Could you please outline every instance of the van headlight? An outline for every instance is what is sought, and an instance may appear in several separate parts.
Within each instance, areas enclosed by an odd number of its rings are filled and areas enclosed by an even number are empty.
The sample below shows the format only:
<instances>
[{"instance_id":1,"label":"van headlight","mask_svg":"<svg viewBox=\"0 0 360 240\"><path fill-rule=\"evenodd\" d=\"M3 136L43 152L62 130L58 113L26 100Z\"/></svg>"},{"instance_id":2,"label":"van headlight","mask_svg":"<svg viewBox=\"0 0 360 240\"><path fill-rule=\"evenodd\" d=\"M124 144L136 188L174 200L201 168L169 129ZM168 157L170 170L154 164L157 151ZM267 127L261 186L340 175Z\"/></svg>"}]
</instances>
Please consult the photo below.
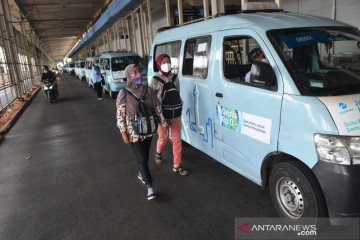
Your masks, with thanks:
<instances>
[{"instance_id":1,"label":"van headlight","mask_svg":"<svg viewBox=\"0 0 360 240\"><path fill-rule=\"evenodd\" d=\"M315 134L314 137L314 141L316 149L317 154L319 159L320 160L336 164L347 165L356 164L360 164L360 137L352 136L339 136L335 135Z\"/></svg>"}]
</instances>

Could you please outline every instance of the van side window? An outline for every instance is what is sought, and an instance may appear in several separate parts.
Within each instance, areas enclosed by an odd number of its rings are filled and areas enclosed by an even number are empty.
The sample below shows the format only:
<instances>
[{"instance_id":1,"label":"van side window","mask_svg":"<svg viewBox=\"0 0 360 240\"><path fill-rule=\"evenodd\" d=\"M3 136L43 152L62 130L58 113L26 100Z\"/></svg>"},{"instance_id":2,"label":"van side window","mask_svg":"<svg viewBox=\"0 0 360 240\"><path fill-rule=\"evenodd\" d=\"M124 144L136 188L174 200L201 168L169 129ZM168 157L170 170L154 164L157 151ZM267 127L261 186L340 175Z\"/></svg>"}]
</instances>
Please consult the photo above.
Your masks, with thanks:
<instances>
[{"instance_id":1,"label":"van side window","mask_svg":"<svg viewBox=\"0 0 360 240\"><path fill-rule=\"evenodd\" d=\"M92 61L87 61L87 69L92 69L93 64Z\"/></svg>"},{"instance_id":2,"label":"van side window","mask_svg":"<svg viewBox=\"0 0 360 240\"><path fill-rule=\"evenodd\" d=\"M248 36L238 36L234 37L228 37L224 39L223 44L223 69L224 75L227 80L232 81L238 83L245 83L251 84L249 81L249 74L254 57L258 57L258 55L262 53L266 60L262 60L267 62L266 57L258 43L252 37Z\"/></svg>"},{"instance_id":3,"label":"van side window","mask_svg":"<svg viewBox=\"0 0 360 240\"><path fill-rule=\"evenodd\" d=\"M110 70L110 60L108 59L104 59L104 66L105 70Z\"/></svg>"},{"instance_id":4,"label":"van side window","mask_svg":"<svg viewBox=\"0 0 360 240\"><path fill-rule=\"evenodd\" d=\"M194 77L205 78L207 77L208 65L209 55L210 51L211 37L202 37L200 38L190 39L186 41L185 48L183 64L183 75L192 76Z\"/></svg>"},{"instance_id":5,"label":"van side window","mask_svg":"<svg viewBox=\"0 0 360 240\"><path fill-rule=\"evenodd\" d=\"M100 68L103 70L110 70L110 63L109 59L107 59L103 58L105 59L100 59Z\"/></svg>"},{"instance_id":6,"label":"van side window","mask_svg":"<svg viewBox=\"0 0 360 240\"><path fill-rule=\"evenodd\" d=\"M177 74L178 74L179 62L179 58L181 45L181 41L173 41L175 42L170 42L162 44L157 45L155 46L154 57L154 62L153 60L154 66L153 65L154 72L158 72L156 61L157 57L161 54L166 54L170 56L171 60L172 73Z\"/></svg>"}]
</instances>

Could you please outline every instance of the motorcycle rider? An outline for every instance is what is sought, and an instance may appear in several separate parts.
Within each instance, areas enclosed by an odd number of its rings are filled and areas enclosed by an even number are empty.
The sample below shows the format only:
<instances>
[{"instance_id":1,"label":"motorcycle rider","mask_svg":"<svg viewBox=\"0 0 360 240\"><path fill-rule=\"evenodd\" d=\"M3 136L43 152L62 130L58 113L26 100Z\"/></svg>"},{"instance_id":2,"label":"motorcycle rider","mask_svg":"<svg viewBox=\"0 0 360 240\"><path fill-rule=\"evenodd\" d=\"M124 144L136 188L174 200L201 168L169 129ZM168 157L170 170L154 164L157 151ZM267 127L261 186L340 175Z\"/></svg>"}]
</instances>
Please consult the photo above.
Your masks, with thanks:
<instances>
[{"instance_id":1,"label":"motorcycle rider","mask_svg":"<svg viewBox=\"0 0 360 240\"><path fill-rule=\"evenodd\" d=\"M42 66L43 72L41 79L42 84L44 82L45 81L51 81L53 83L53 87L56 97L58 96L58 92L57 85L55 81L56 81L56 75L51 71L49 71L49 67L46 65ZM45 97L46 100L47 98L47 96L44 90L44 84L43 84L42 85L42 89L44 93Z\"/></svg>"}]
</instances>

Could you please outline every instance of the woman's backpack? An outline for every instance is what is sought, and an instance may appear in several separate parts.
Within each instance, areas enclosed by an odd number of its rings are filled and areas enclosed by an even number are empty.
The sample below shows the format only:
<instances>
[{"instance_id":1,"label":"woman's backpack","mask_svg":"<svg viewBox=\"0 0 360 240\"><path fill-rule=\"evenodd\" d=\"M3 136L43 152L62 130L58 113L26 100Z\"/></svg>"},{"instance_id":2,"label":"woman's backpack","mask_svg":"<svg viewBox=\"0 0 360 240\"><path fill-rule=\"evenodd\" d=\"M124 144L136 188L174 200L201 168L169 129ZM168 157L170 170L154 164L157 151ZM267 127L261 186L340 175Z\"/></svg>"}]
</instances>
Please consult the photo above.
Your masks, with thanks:
<instances>
[{"instance_id":1,"label":"woman's backpack","mask_svg":"<svg viewBox=\"0 0 360 240\"><path fill-rule=\"evenodd\" d=\"M163 89L161 94L162 106L162 112L165 119L173 119L181 116L182 110L182 105L183 105L181 100L180 95L174 83L175 79L176 79L177 75L175 75L169 80L171 81L166 82L158 76L154 76L154 78L163 84Z\"/></svg>"},{"instance_id":2,"label":"woman's backpack","mask_svg":"<svg viewBox=\"0 0 360 240\"><path fill-rule=\"evenodd\" d=\"M126 88L123 89L138 101L138 104L136 110L135 119L132 120L132 126L134 131L136 135L147 135L155 133L157 130L158 125L159 121L157 116L155 115L150 106L145 102L146 98L148 86L144 86L144 89L141 97L139 98L130 90Z\"/></svg>"}]
</instances>

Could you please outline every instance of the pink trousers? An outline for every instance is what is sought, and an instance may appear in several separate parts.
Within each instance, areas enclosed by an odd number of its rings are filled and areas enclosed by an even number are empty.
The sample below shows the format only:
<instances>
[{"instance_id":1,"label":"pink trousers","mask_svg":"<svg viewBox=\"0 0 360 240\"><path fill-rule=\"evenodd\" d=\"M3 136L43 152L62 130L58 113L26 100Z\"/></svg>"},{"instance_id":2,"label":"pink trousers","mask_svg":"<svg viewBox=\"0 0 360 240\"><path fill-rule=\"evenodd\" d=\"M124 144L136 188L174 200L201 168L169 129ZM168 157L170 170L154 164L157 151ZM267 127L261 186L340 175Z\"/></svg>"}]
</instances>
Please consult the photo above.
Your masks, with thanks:
<instances>
[{"instance_id":1,"label":"pink trousers","mask_svg":"<svg viewBox=\"0 0 360 240\"><path fill-rule=\"evenodd\" d=\"M169 125L171 129L171 136L173 144L174 165L180 166L182 160L181 157L182 148L181 133L181 120L177 120L179 121L171 121L170 120ZM170 138L165 136L163 128L162 128L160 124L158 128L158 133L159 137L157 143L157 147L156 149L157 153L161 153L168 142Z\"/></svg>"}]
</instances>

